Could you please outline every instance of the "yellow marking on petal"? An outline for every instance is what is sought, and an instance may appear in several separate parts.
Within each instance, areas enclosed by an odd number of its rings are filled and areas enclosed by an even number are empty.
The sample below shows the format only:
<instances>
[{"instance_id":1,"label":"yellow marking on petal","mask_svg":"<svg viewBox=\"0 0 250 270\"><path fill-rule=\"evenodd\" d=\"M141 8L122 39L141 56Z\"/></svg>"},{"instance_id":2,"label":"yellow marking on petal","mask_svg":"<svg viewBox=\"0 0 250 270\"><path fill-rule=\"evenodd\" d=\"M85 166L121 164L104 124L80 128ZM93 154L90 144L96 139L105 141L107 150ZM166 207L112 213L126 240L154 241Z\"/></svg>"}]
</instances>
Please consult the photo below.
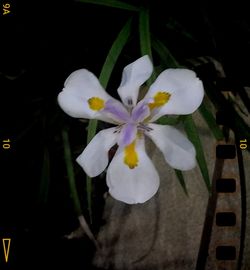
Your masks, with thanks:
<instances>
[{"instance_id":1,"label":"yellow marking on petal","mask_svg":"<svg viewBox=\"0 0 250 270\"><path fill-rule=\"evenodd\" d=\"M93 97L89 99L88 98L88 102L90 109L97 111L98 111L104 108L105 102L104 100L98 97Z\"/></svg>"},{"instance_id":2,"label":"yellow marking on petal","mask_svg":"<svg viewBox=\"0 0 250 270\"><path fill-rule=\"evenodd\" d=\"M135 141L133 141L133 142L124 148L124 162L130 169L134 169L138 164L139 158L138 160L138 155L135 149Z\"/></svg>"},{"instance_id":3,"label":"yellow marking on petal","mask_svg":"<svg viewBox=\"0 0 250 270\"><path fill-rule=\"evenodd\" d=\"M152 110L156 108L158 108L166 104L169 100L171 96L171 94L167 92L157 92L155 96L154 95L154 100L153 102L148 104L148 108L149 106L150 110Z\"/></svg>"}]
</instances>

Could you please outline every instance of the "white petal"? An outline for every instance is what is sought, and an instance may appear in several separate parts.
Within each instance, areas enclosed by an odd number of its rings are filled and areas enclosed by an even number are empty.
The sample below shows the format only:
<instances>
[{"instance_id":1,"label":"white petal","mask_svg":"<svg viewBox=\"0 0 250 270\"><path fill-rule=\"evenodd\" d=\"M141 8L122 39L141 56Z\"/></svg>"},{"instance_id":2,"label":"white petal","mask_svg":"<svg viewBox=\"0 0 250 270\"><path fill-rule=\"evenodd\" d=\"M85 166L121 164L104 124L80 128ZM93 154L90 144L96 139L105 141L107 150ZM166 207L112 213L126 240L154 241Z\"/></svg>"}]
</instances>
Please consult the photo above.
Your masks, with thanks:
<instances>
[{"instance_id":1,"label":"white petal","mask_svg":"<svg viewBox=\"0 0 250 270\"><path fill-rule=\"evenodd\" d=\"M139 163L135 168L131 169L124 163L124 152L120 147L110 164L107 171L107 185L108 185L110 194L116 199L124 202L130 204L143 203L151 198L157 192L159 185L159 176L152 162L146 154L144 144L144 140L137 141L136 149L139 159Z\"/></svg>"},{"instance_id":2,"label":"white petal","mask_svg":"<svg viewBox=\"0 0 250 270\"><path fill-rule=\"evenodd\" d=\"M63 91L59 93L58 98L58 102L60 106L64 111L64 112L73 117L80 118L86 118L91 119L93 118L109 122L114 122L99 112L90 109L87 100L93 97L98 97L106 101L112 98L102 87L97 79L94 74L85 69L81 69L74 72L67 78L65 82Z\"/></svg>"},{"instance_id":3,"label":"white petal","mask_svg":"<svg viewBox=\"0 0 250 270\"><path fill-rule=\"evenodd\" d=\"M193 113L200 105L202 101L204 94L203 84L200 79L196 77L196 75L193 71L186 69L167 69L160 74L156 80L151 86L145 98L153 98L157 92L167 92L171 94L169 101L158 110L160 111L156 113L158 115L151 120L154 121L161 116L167 114L177 114L175 115L189 114Z\"/></svg>"},{"instance_id":4,"label":"white petal","mask_svg":"<svg viewBox=\"0 0 250 270\"><path fill-rule=\"evenodd\" d=\"M169 126L153 124L148 125L152 130L146 133L153 141L163 154L166 161L169 165L176 169L183 170L190 170L196 166L196 154L195 149L193 145L181 132L174 128Z\"/></svg>"},{"instance_id":5,"label":"white petal","mask_svg":"<svg viewBox=\"0 0 250 270\"><path fill-rule=\"evenodd\" d=\"M123 71L121 83L117 91L121 98L123 102L126 106L132 106L134 107L136 105L139 91L139 87L151 76L153 69L153 68L152 64L148 55L145 55L134 62L126 66ZM132 104L129 104L131 100Z\"/></svg>"},{"instance_id":6,"label":"white petal","mask_svg":"<svg viewBox=\"0 0 250 270\"><path fill-rule=\"evenodd\" d=\"M64 84L65 89L63 90L67 91L74 92L75 95L88 99L94 95L96 95L102 98L107 99L111 97L105 92L105 91L101 85L97 77L91 72L85 69L79 69L70 74L68 78L66 80Z\"/></svg>"},{"instance_id":7,"label":"white petal","mask_svg":"<svg viewBox=\"0 0 250 270\"><path fill-rule=\"evenodd\" d=\"M108 128L110 129L105 129L96 134L95 136L90 142L79 157L76 160L78 163L90 177L94 177L98 175L104 171L107 166L109 161L108 154L109 149L116 143L117 135L117 133L113 133L116 131L116 128Z\"/></svg>"}]
</instances>

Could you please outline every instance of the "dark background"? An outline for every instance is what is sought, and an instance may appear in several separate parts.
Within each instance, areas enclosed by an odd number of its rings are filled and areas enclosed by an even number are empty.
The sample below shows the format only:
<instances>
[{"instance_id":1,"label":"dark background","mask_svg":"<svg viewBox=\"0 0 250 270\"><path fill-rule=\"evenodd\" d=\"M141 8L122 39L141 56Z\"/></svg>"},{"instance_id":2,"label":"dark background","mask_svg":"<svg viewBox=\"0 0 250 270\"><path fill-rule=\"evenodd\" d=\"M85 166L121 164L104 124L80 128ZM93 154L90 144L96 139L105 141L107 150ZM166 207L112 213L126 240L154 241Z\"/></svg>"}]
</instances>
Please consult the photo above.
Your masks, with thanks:
<instances>
[{"instance_id":1,"label":"dark background","mask_svg":"<svg viewBox=\"0 0 250 270\"><path fill-rule=\"evenodd\" d=\"M11 237L12 239L8 265L4 263L3 251L0 244L0 269L17 269L21 267L36 269L50 266L60 267L64 266L73 269L91 269L91 260L95 250L92 243L86 238L67 240L63 237L78 227L69 191L63 154L61 128L68 126L74 160L83 149L86 141L86 124L65 115L58 106L56 99L63 86L64 81L71 72L80 68L87 68L98 76L107 54L115 38L129 17L133 17L133 32L128 43L124 49L112 75L107 91L114 94L119 84L123 67L140 56L140 50L138 34L138 17L135 12L69 1L29 1L8 1L11 6L11 13L1 17L1 59L0 63L1 113L0 139L11 139L11 147L8 151L1 148L0 211L0 237ZM250 25L247 7L239 1L233 4L227 3L219 7L219 1L129 1L132 5L149 7L151 18L151 32L165 43L171 52L181 64L186 59L209 55L221 61L230 80L241 86L250 85L249 67L250 59ZM94 184L94 223L91 227L96 234L102 223L103 197L106 188L104 178ZM84 213L87 217L85 185L85 173L75 164L78 190ZM49 158L49 175L44 177L48 180L45 187L41 185L44 157ZM156 65L160 60L154 57Z\"/></svg>"}]
</instances>

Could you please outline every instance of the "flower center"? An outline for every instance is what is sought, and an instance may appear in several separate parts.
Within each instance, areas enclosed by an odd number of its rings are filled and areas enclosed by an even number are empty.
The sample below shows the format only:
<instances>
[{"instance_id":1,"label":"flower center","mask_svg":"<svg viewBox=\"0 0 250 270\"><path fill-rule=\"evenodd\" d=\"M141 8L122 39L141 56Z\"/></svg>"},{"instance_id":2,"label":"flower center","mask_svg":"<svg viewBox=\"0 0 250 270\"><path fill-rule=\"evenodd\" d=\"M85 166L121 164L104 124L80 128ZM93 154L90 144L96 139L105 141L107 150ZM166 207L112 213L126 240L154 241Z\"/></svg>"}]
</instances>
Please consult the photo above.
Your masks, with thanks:
<instances>
[{"instance_id":1,"label":"flower center","mask_svg":"<svg viewBox=\"0 0 250 270\"><path fill-rule=\"evenodd\" d=\"M131 144L127 145L124 149L124 162L130 169L134 169L138 164L139 158L138 160L138 155L135 149L135 139Z\"/></svg>"},{"instance_id":2,"label":"flower center","mask_svg":"<svg viewBox=\"0 0 250 270\"><path fill-rule=\"evenodd\" d=\"M151 111L156 108L158 108L166 104L169 100L171 96L171 94L167 92L157 92L154 97L154 101L152 103L148 103L148 106L150 110Z\"/></svg>"},{"instance_id":3,"label":"flower center","mask_svg":"<svg viewBox=\"0 0 250 270\"><path fill-rule=\"evenodd\" d=\"M97 111L98 111L104 108L105 103L104 100L98 97L93 97L89 99L88 98L88 102L90 109Z\"/></svg>"}]
</instances>

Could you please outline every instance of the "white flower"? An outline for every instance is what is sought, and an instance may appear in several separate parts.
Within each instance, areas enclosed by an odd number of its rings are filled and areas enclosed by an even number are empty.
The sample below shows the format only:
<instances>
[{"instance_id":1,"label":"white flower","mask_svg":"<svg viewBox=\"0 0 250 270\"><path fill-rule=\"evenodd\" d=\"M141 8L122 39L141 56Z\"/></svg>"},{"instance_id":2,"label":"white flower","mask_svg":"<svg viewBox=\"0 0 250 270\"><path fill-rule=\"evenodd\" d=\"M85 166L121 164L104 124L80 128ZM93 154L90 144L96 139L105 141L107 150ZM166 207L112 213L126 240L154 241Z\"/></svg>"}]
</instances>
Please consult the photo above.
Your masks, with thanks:
<instances>
[{"instance_id":1,"label":"white flower","mask_svg":"<svg viewBox=\"0 0 250 270\"><path fill-rule=\"evenodd\" d=\"M186 69L168 69L162 72L151 86L143 99L137 103L139 88L151 75L153 68L150 58L146 55L125 67L123 71L121 84L118 89L118 93L123 103L113 98L103 89L98 80L92 73L85 69L76 70L66 79L63 91L58 94L58 103L64 111L72 117L102 120L117 125L101 131L96 135L77 159L78 163L90 177L95 177L104 171L108 164L108 152L111 147L118 143L118 149L107 170L107 183L110 194L116 199L130 204L146 202L157 192L159 185L159 176L152 162L145 151L144 136L148 136L162 152L167 163L175 169L184 170L192 169L196 165L195 150L192 144L181 132L170 126L154 124L152 123L160 117L167 114L181 115L193 113L201 104L204 94L203 85L194 72Z\"/></svg>"}]
</instances>

